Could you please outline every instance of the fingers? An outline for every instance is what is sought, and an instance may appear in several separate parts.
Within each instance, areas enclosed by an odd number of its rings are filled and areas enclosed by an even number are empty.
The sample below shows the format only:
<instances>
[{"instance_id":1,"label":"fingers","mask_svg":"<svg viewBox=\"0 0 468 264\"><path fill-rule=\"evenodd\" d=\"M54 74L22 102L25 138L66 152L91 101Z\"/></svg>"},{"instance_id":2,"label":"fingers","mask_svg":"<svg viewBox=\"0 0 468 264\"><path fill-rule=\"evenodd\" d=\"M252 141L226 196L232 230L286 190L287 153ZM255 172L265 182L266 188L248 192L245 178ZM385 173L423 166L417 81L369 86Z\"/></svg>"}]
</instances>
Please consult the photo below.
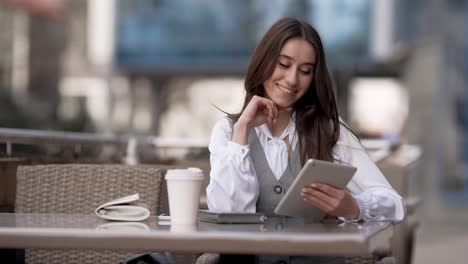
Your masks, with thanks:
<instances>
[{"instance_id":1,"label":"fingers","mask_svg":"<svg viewBox=\"0 0 468 264\"><path fill-rule=\"evenodd\" d=\"M265 107L263 112L264 112L265 115L267 115L269 123L270 122L272 122L276 117L275 112L275 108L272 102L270 101L263 101L264 105L263 106Z\"/></svg>"},{"instance_id":2,"label":"fingers","mask_svg":"<svg viewBox=\"0 0 468 264\"><path fill-rule=\"evenodd\" d=\"M310 203L311 205L316 207L327 213L329 213L332 211L332 207L328 204L322 200L313 196L309 196L303 198L305 202Z\"/></svg>"},{"instance_id":3,"label":"fingers","mask_svg":"<svg viewBox=\"0 0 468 264\"><path fill-rule=\"evenodd\" d=\"M276 119L278 115L278 109L276 105L270 100L266 98L261 97L257 97L255 98L258 103L259 108L262 109L263 114L265 114L268 118L269 121L272 122L276 121Z\"/></svg>"},{"instance_id":4,"label":"fingers","mask_svg":"<svg viewBox=\"0 0 468 264\"><path fill-rule=\"evenodd\" d=\"M329 214L337 216L344 216L351 219L356 219L359 215L360 209L358 204L356 200L346 191L342 189L339 189L329 185L321 183L314 183L309 186L305 186L301 191L301 195L304 201L320 209Z\"/></svg>"},{"instance_id":5,"label":"fingers","mask_svg":"<svg viewBox=\"0 0 468 264\"><path fill-rule=\"evenodd\" d=\"M276 123L276 119L278 118L278 113L279 111L277 106L271 101L272 105L273 103L273 108L274 120Z\"/></svg>"},{"instance_id":6,"label":"fingers","mask_svg":"<svg viewBox=\"0 0 468 264\"><path fill-rule=\"evenodd\" d=\"M305 201L317 207L327 213L334 215L340 207L340 203L341 204L345 195L344 190L338 189L332 186L326 184L320 183L314 183L309 186L305 186L301 191L301 195Z\"/></svg>"},{"instance_id":7,"label":"fingers","mask_svg":"<svg viewBox=\"0 0 468 264\"><path fill-rule=\"evenodd\" d=\"M309 187L304 187L302 190L301 195L306 202L307 200L315 202L317 202L317 206L319 204L328 209L331 209L336 203L336 199L328 194L316 189Z\"/></svg>"},{"instance_id":8,"label":"fingers","mask_svg":"<svg viewBox=\"0 0 468 264\"><path fill-rule=\"evenodd\" d=\"M267 99L266 100L266 104L268 105L269 113L270 120L271 122L276 121L277 116L278 114L278 110L275 104L271 100Z\"/></svg>"},{"instance_id":9,"label":"fingers","mask_svg":"<svg viewBox=\"0 0 468 264\"><path fill-rule=\"evenodd\" d=\"M327 184L315 182L317 183L311 183L310 187L314 188L328 194L333 197L338 198L342 198L343 194L343 190L332 186Z\"/></svg>"},{"instance_id":10,"label":"fingers","mask_svg":"<svg viewBox=\"0 0 468 264\"><path fill-rule=\"evenodd\" d=\"M254 96L247 106L244 110L238 121L244 123L248 128L256 127L270 121L273 121L276 117L277 110L274 104L271 100L258 96Z\"/></svg>"}]
</instances>

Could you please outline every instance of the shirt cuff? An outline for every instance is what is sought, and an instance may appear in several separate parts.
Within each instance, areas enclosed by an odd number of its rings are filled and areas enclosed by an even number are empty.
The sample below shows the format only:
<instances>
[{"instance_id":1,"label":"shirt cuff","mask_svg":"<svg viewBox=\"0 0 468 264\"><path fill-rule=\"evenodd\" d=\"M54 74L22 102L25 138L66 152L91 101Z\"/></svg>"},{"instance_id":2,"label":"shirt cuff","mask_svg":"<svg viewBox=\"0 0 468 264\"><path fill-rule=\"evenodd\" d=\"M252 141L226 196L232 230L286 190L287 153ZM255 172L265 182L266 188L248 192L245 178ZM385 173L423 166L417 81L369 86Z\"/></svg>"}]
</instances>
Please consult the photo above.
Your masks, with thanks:
<instances>
[{"instance_id":1,"label":"shirt cuff","mask_svg":"<svg viewBox=\"0 0 468 264\"><path fill-rule=\"evenodd\" d=\"M350 219L345 217L337 217L344 222L352 223L357 222L363 221L365 219L365 215L367 208L365 201L365 200L358 196L353 195L353 196L356 200L358 204L359 210L359 215L358 217L354 219Z\"/></svg>"},{"instance_id":2,"label":"shirt cuff","mask_svg":"<svg viewBox=\"0 0 468 264\"><path fill-rule=\"evenodd\" d=\"M229 141L228 144L228 149L232 154L241 156L242 159L246 157L248 155L249 151L249 145L241 145L235 142Z\"/></svg>"}]
</instances>

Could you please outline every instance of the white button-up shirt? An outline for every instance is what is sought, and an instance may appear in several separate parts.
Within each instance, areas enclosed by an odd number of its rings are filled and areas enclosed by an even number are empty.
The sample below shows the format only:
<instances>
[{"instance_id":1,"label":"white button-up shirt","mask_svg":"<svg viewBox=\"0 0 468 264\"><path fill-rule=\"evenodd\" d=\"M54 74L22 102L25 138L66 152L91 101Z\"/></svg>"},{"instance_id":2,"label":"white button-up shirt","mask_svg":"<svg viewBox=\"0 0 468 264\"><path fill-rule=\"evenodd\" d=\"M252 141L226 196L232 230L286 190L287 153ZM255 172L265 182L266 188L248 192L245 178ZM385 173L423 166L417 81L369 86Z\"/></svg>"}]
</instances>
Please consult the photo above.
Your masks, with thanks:
<instances>
[{"instance_id":1,"label":"white button-up shirt","mask_svg":"<svg viewBox=\"0 0 468 264\"><path fill-rule=\"evenodd\" d=\"M207 201L209 210L223 212L255 212L257 199L259 194L259 185L254 166L251 159L248 145L240 145L232 141L233 123L231 119L224 117L214 126L209 146L211 167L210 182L207 188ZM335 159L347 164L357 167L357 171L345 188L354 195L360 209L360 214L357 220L374 221L390 221L399 222L404 218L406 210L402 197L396 193L384 176L367 154L355 136L345 127L341 125L339 139L333 150L333 155ZM272 137L269 127L265 124L255 128L269 165L278 180L288 165L288 149L284 140L287 136L293 150L297 147L298 142L295 124L292 118L288 126L280 137Z\"/></svg>"}]
</instances>

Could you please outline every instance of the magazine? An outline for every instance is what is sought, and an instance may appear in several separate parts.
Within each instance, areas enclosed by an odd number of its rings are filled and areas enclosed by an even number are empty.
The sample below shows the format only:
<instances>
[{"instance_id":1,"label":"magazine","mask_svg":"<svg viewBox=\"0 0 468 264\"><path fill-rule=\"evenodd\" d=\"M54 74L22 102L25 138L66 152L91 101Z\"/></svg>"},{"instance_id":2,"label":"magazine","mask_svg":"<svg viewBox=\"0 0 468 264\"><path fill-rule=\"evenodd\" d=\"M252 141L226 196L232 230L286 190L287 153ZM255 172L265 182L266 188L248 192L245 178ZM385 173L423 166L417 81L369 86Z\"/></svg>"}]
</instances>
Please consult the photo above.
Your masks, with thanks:
<instances>
[{"instance_id":1,"label":"magazine","mask_svg":"<svg viewBox=\"0 0 468 264\"><path fill-rule=\"evenodd\" d=\"M146 219L150 216L150 212L145 205L136 203L139 199L139 193L127 196L110 201L98 207L95 211L96 215L100 217L108 220L123 221L142 221Z\"/></svg>"}]
</instances>

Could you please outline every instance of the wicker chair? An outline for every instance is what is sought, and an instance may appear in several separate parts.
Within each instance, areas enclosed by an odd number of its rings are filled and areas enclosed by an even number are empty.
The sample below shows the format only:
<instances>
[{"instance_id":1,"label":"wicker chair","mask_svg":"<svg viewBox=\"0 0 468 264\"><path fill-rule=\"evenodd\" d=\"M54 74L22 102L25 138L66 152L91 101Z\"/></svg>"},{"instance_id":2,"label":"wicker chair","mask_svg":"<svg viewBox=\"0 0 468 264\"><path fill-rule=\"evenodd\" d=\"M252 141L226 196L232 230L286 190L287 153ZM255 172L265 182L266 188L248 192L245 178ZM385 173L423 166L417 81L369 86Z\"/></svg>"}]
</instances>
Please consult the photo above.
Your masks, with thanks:
<instances>
[{"instance_id":1,"label":"wicker chair","mask_svg":"<svg viewBox=\"0 0 468 264\"><path fill-rule=\"evenodd\" d=\"M377 257L371 256L361 256L357 257L346 257L345 259L345 263L348 264L397 264L397 262L395 258L391 257L386 257L380 260L379 261ZM196 264L219 264L220 256L218 253L204 253L197 258Z\"/></svg>"},{"instance_id":2,"label":"wicker chair","mask_svg":"<svg viewBox=\"0 0 468 264\"><path fill-rule=\"evenodd\" d=\"M160 168L147 166L103 165L73 165L46 165L24 166L19 167L17 173L17 186L15 212L20 213L54 213L77 214L93 214L96 207L103 203L116 198L135 193L139 193L142 203L147 204L152 215L156 215L169 212L165 184L163 180L165 170ZM78 250L48 249L26 249L25 255L26 263L46 263L50 264L75 263L110 263L115 264L138 252Z\"/></svg>"}]
</instances>

